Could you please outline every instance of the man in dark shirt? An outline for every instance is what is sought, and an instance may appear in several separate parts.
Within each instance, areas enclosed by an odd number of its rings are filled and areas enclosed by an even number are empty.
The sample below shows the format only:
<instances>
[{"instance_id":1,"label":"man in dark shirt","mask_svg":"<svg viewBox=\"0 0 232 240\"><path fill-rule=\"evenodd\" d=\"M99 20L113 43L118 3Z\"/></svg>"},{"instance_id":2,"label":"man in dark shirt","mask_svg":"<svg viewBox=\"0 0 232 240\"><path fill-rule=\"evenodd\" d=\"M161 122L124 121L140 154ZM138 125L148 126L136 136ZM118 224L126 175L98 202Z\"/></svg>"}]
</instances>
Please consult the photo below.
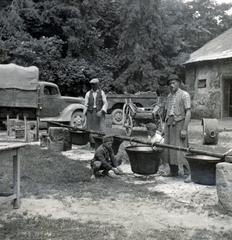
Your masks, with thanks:
<instances>
[{"instance_id":1,"label":"man in dark shirt","mask_svg":"<svg viewBox=\"0 0 232 240\"><path fill-rule=\"evenodd\" d=\"M114 177L117 175L122 174L122 172L120 168L118 168L122 161L119 161L115 158L112 147L113 137L109 136L105 136L103 139L103 143L98 147L95 153L94 157L91 162L91 167L93 171L93 176L92 174L91 179L95 179L96 176L103 176L108 175L106 176Z\"/></svg>"}]
</instances>

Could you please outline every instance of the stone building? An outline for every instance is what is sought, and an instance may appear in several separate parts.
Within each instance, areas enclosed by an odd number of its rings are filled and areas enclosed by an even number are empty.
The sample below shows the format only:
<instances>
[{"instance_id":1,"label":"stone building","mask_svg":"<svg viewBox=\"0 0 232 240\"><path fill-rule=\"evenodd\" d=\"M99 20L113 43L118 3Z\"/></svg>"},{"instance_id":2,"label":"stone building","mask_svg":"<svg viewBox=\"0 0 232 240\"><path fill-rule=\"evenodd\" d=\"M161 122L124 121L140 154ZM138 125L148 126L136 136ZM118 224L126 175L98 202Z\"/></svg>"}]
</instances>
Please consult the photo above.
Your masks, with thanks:
<instances>
[{"instance_id":1,"label":"stone building","mask_svg":"<svg viewBox=\"0 0 232 240\"><path fill-rule=\"evenodd\" d=\"M186 70L186 76L185 83L187 86L192 98L192 105L193 109L192 114L193 118L200 118L204 117L215 118L221 118L232 117L232 28L231 28L206 44L201 48L191 54L189 60L185 62Z\"/></svg>"}]
</instances>

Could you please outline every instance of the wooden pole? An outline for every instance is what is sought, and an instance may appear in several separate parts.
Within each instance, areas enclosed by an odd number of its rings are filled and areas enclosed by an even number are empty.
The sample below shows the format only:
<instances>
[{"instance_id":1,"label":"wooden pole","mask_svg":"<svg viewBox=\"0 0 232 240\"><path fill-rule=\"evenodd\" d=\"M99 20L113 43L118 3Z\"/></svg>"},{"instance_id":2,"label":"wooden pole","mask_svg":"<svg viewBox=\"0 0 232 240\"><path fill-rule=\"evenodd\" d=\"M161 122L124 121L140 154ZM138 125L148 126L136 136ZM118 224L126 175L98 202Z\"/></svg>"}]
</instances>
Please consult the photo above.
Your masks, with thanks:
<instances>
[{"instance_id":1,"label":"wooden pole","mask_svg":"<svg viewBox=\"0 0 232 240\"><path fill-rule=\"evenodd\" d=\"M8 113L7 115L7 137L11 136L10 135L10 118Z\"/></svg>"},{"instance_id":2,"label":"wooden pole","mask_svg":"<svg viewBox=\"0 0 232 240\"><path fill-rule=\"evenodd\" d=\"M79 128L77 127L73 127L63 124L56 122L51 122L53 121L49 122L53 125L54 125L67 128L72 130L74 131L78 131L87 132L92 134L96 134L99 135L104 136L105 134L101 132L91 130Z\"/></svg>"},{"instance_id":3,"label":"wooden pole","mask_svg":"<svg viewBox=\"0 0 232 240\"><path fill-rule=\"evenodd\" d=\"M214 157L223 158L224 156L224 154L210 152L208 151L200 150L193 148L189 148L178 146L167 144L155 143L154 146L164 148L172 149L174 150L188 152L194 154L198 154L210 156ZM134 142L143 144L152 145L149 141L147 141L139 139L121 136L115 136L115 137L123 140L126 141Z\"/></svg>"},{"instance_id":4,"label":"wooden pole","mask_svg":"<svg viewBox=\"0 0 232 240\"><path fill-rule=\"evenodd\" d=\"M28 129L27 124L28 126L27 122L27 118L25 114L24 117L24 127L25 129L24 134L24 138L25 142L28 142Z\"/></svg>"},{"instance_id":5,"label":"wooden pole","mask_svg":"<svg viewBox=\"0 0 232 240\"><path fill-rule=\"evenodd\" d=\"M167 144L155 143L154 146L162 148L166 148L174 150L188 152L188 153L204 155L220 158L224 158L226 156L226 152L225 154L216 153L208 151L200 150L193 148L189 148L178 146ZM116 135L113 137L126 141L144 144L153 146L152 145L151 142L148 141L135 138L133 138L125 136L120 136ZM89 133L98 134L102 136L106 134L102 134L104 133L88 130L79 128L75 128L58 123L54 122L51 123L60 126L69 128L75 131L75 130L89 132Z\"/></svg>"}]
</instances>

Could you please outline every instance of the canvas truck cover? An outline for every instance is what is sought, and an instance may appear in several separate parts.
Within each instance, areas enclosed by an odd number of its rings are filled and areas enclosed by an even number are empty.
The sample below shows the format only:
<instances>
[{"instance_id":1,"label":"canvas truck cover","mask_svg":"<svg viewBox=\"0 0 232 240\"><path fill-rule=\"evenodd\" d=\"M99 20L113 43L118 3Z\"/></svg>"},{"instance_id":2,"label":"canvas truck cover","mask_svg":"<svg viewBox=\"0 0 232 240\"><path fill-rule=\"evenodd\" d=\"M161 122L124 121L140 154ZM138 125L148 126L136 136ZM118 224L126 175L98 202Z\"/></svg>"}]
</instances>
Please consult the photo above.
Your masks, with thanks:
<instances>
[{"instance_id":1,"label":"canvas truck cover","mask_svg":"<svg viewBox=\"0 0 232 240\"><path fill-rule=\"evenodd\" d=\"M26 67L19 66L15 64L0 64L0 107L12 107L33 108L37 108L38 104L38 95L37 91L38 83L39 72L38 68L34 66Z\"/></svg>"}]
</instances>

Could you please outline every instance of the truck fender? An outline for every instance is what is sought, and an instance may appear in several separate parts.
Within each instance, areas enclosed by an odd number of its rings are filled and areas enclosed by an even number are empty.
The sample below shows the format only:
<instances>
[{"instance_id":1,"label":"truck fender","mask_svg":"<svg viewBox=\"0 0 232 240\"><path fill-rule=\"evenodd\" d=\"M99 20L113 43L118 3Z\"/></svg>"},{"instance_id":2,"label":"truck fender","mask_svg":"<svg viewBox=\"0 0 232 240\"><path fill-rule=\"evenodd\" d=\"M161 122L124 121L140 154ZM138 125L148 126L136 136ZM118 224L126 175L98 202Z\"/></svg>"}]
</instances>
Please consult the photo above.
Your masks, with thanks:
<instances>
[{"instance_id":1,"label":"truck fender","mask_svg":"<svg viewBox=\"0 0 232 240\"><path fill-rule=\"evenodd\" d=\"M71 119L72 114L76 111L78 110L79 111L83 112L83 111L85 108L86 107L82 104L71 104L64 109L63 110L60 115L60 119L62 119L62 121L67 122L69 122Z\"/></svg>"}]
</instances>

